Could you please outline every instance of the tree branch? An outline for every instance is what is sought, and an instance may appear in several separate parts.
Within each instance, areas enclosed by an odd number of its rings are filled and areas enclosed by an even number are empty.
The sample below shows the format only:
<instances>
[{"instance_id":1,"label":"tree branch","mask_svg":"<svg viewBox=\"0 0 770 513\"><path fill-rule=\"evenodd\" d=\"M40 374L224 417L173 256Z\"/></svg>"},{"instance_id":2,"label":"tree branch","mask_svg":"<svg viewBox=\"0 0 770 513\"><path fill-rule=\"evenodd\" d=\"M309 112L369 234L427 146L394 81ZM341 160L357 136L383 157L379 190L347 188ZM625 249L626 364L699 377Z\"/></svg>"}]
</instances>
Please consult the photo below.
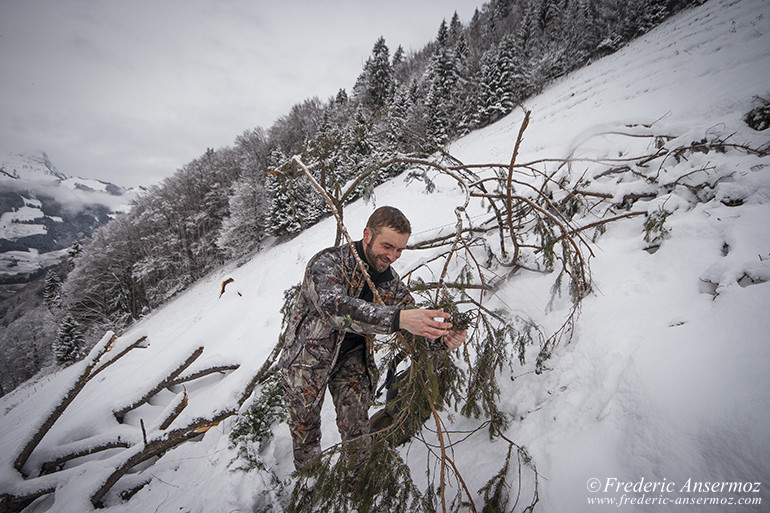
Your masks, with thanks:
<instances>
[{"instance_id":1,"label":"tree branch","mask_svg":"<svg viewBox=\"0 0 770 513\"><path fill-rule=\"evenodd\" d=\"M101 356L111 348L116 338L114 332L107 332L101 340L91 351L87 359L83 361L83 369L75 381L35 431L32 436L24 446L14 461L14 468L24 475L22 470L30 455L53 425L68 407L90 379L92 371L98 363Z\"/></svg>"}]
</instances>

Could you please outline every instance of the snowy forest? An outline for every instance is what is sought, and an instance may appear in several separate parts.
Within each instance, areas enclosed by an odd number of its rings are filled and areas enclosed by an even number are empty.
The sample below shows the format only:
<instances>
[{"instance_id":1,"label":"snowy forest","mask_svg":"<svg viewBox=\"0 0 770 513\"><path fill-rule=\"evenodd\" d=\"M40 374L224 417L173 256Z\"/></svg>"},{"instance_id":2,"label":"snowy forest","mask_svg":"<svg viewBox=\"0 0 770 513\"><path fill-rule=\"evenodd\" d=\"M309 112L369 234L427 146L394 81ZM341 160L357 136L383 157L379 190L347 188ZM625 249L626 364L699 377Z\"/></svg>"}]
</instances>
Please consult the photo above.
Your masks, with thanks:
<instances>
[{"instance_id":1,"label":"snowy forest","mask_svg":"<svg viewBox=\"0 0 770 513\"><path fill-rule=\"evenodd\" d=\"M232 146L208 150L146 193L133 205L131 212L110 222L81 250L76 248L68 267L50 273L32 296L45 298L31 308L28 294L3 306L5 346L0 358L3 370L0 394L8 392L55 358L58 363L69 363L99 339L106 329L120 330L159 306L227 260L245 257L272 241L295 235L330 214L328 205L292 172L281 171L293 155L301 154L308 161L324 161L324 166L315 173L326 189L340 191L334 201L344 204L368 195L374 187L406 169L402 156L421 158L439 151L447 142L496 121L558 77L610 53L697 0L495 0L478 8L469 22L463 25L456 13L439 24L435 40L410 56L399 45L392 49L383 38L378 38L353 88L341 88L335 97L324 100L313 98L299 102L269 128L256 127L237 136ZM48 349L51 339L68 347Z\"/></svg>"}]
</instances>

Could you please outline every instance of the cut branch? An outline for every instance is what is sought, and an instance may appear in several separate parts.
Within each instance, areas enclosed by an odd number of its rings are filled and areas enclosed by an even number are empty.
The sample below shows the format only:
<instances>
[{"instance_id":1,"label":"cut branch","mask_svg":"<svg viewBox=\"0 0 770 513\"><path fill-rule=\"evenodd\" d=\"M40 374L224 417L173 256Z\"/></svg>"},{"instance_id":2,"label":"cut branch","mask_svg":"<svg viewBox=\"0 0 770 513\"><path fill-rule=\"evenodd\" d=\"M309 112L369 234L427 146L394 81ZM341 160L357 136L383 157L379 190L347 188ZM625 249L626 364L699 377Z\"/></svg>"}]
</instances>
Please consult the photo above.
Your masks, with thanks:
<instances>
[{"instance_id":1,"label":"cut branch","mask_svg":"<svg viewBox=\"0 0 770 513\"><path fill-rule=\"evenodd\" d=\"M18 494L5 492L0 494L0 513L20 513L37 499L44 496L55 492L57 484L53 483L39 488L25 494Z\"/></svg>"},{"instance_id":2,"label":"cut branch","mask_svg":"<svg viewBox=\"0 0 770 513\"><path fill-rule=\"evenodd\" d=\"M193 373L175 378L169 385L172 386L181 385L212 374L236 370L240 367L240 364L224 364L199 370Z\"/></svg>"},{"instance_id":3,"label":"cut branch","mask_svg":"<svg viewBox=\"0 0 770 513\"><path fill-rule=\"evenodd\" d=\"M508 170L508 176L506 190L506 205L507 219L509 231L514 250L511 262L515 265L518 259L519 253L519 246L515 235L515 231L513 223L513 207L512 203L513 197L513 190L512 183L515 164L523 137L524 132L528 125L531 111L527 110L521 125L514 148Z\"/></svg>"},{"instance_id":4,"label":"cut branch","mask_svg":"<svg viewBox=\"0 0 770 513\"><path fill-rule=\"evenodd\" d=\"M173 406L170 405L170 410L164 419L160 422L159 427L160 430L164 430L168 428L174 420L175 420L188 404L188 395L185 389L185 391L178 395L172 403Z\"/></svg>"},{"instance_id":5,"label":"cut branch","mask_svg":"<svg viewBox=\"0 0 770 513\"><path fill-rule=\"evenodd\" d=\"M142 336L137 340L133 343L128 346L114 357L106 361L101 365L94 369L92 373L88 377L89 380L101 372L106 368L113 364L132 350L136 348L142 348L147 347L145 343L147 339L147 336Z\"/></svg>"},{"instance_id":6,"label":"cut branch","mask_svg":"<svg viewBox=\"0 0 770 513\"><path fill-rule=\"evenodd\" d=\"M196 437L224 419L237 413L235 410L229 409L220 412L210 418L200 418L181 428L167 432L156 438L151 439L142 446L135 446L134 452L129 454L106 478L96 491L89 497L94 507L99 507L104 496L118 481L122 477L137 465L153 457L157 456L182 443Z\"/></svg>"},{"instance_id":7,"label":"cut branch","mask_svg":"<svg viewBox=\"0 0 770 513\"><path fill-rule=\"evenodd\" d=\"M23 475L23 468L32 453L49 430L72 402L90 379L92 370L94 369L102 355L110 349L116 338L114 332L107 332L101 340L91 351L87 359L83 361L83 369L78 377L58 403L35 431L32 436L24 446L14 461L14 468Z\"/></svg>"},{"instance_id":8,"label":"cut branch","mask_svg":"<svg viewBox=\"0 0 770 513\"><path fill-rule=\"evenodd\" d=\"M151 389L143 394L141 397L131 403L113 411L115 417L121 424L126 413L148 402L155 395L165 388L171 386L176 378L198 358L202 353L204 349L201 345L181 364L177 368L170 372L168 376Z\"/></svg>"},{"instance_id":9,"label":"cut branch","mask_svg":"<svg viewBox=\"0 0 770 513\"><path fill-rule=\"evenodd\" d=\"M94 454L107 450L118 448L129 448L137 441L119 437L115 439L105 441L99 444L77 450L65 455L61 456L54 460L43 463L41 474L49 474L58 471L67 462L77 458Z\"/></svg>"}]
</instances>

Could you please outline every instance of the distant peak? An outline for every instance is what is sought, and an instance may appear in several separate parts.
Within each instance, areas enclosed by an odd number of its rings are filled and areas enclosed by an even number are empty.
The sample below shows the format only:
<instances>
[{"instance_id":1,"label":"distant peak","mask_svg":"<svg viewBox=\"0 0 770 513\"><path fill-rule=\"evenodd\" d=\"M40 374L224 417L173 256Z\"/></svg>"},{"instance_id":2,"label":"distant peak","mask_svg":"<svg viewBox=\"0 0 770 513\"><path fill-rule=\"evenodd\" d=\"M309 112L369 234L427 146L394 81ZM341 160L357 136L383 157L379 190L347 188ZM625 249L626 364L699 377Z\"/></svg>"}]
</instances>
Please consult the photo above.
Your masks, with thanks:
<instances>
[{"instance_id":1,"label":"distant peak","mask_svg":"<svg viewBox=\"0 0 770 513\"><path fill-rule=\"evenodd\" d=\"M46 153L42 151L27 153L11 152L0 150L0 176L6 176L11 178L23 180L38 181L42 180L49 181L53 178L56 182L68 179L69 177L57 169Z\"/></svg>"}]
</instances>

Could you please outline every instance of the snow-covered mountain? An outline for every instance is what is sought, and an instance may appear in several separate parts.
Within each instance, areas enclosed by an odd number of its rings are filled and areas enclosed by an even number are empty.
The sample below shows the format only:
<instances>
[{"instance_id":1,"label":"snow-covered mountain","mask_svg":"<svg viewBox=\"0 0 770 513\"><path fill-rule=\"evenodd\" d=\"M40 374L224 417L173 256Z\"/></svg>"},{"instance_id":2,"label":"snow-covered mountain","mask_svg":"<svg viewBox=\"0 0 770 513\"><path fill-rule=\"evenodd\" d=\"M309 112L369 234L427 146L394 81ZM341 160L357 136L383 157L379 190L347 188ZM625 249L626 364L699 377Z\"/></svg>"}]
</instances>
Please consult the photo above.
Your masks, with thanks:
<instances>
[{"instance_id":1,"label":"snow-covered mountain","mask_svg":"<svg viewBox=\"0 0 770 513\"><path fill-rule=\"evenodd\" d=\"M516 161L549 167L548 159L573 158L568 165L547 169L555 181L582 188L597 201L635 199L630 209L604 213L620 217L601 231L586 229L605 219L586 214L580 221L591 257L592 292L582 303L571 343L558 346L542 375L528 367L505 369L501 382L504 411L513 421L505 432L532 460L518 459L522 475L507 482L511 495L522 494L514 511L522 511L537 498L534 511L557 512L686 512L765 511L770 500L770 343L770 225L770 132L750 129L743 119L761 97L770 97L770 3L763 0L712 0L680 14L614 54L559 80L525 105L532 113ZM90 498L148 447L157 447L184 426L196 426L203 435L154 457L121 478L103 498L105 512L158 511L283 511L292 461L288 428L278 424L273 442L258 456L265 467L245 469L228 440L238 399L277 342L284 291L298 282L309 257L334 241L335 223L330 218L289 241L257 253L251 261L222 268L122 334L101 360L116 362L89 380L26 461L24 478L13 465L32 435L99 355L100 343L86 360L0 398L0 493L39 497L24 510L29 513L90 511ZM454 230L454 209L466 200L455 179L435 174L436 193L426 194L423 183L406 180L406 174L376 189L376 203L399 206L413 222L412 243ZM440 414L454 443L451 456L478 511L483 508L481 489L502 466L509 445L491 440L478 421L448 410ZM485 299L487 306L535 320L547 334L564 323L569 307L551 295L555 275L521 270ZM524 115L519 111L456 142L448 150L465 164L509 162ZM433 449L418 441L400 450L419 487L438 475L435 432L422 433ZM431 254L408 250L396 264L398 271L441 272ZM357 237L374 205L359 202L345 208L349 232ZM38 476L43 464L100 444L110 449L64 462L60 471ZM325 448L337 442L333 407L327 400L323 415ZM476 197L465 209L469 220L489 215L483 200ZM645 221L657 213L662 220L653 239ZM195 380L196 372L214 368L222 371ZM596 162L618 162L609 173ZM119 491L132 489L137 493L122 501ZM449 493L460 491L458 480L449 481ZM141 347L116 356L140 340ZM628 159L638 155L659 155L651 159Z\"/></svg>"},{"instance_id":2,"label":"snow-covered mountain","mask_svg":"<svg viewBox=\"0 0 770 513\"><path fill-rule=\"evenodd\" d=\"M97 180L72 177L58 170L45 153L27 154L0 151L0 298L8 297L17 288L42 274L45 270L62 262L73 243L90 236L94 229L108 221L113 214L127 209L136 192L108 183Z\"/></svg>"}]
</instances>

